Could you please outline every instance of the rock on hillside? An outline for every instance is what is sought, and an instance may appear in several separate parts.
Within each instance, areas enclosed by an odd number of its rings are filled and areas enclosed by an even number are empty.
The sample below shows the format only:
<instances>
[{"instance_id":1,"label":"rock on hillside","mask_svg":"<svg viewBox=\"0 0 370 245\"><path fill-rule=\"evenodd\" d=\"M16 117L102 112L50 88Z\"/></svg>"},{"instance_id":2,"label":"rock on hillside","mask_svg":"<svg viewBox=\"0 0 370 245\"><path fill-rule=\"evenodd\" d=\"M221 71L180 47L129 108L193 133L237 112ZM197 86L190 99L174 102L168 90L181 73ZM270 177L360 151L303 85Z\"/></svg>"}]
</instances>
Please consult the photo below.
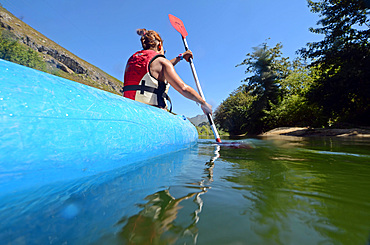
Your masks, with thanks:
<instances>
[{"instance_id":1,"label":"rock on hillside","mask_svg":"<svg viewBox=\"0 0 370 245\"><path fill-rule=\"evenodd\" d=\"M55 70L62 71L61 73L65 73L65 77L82 83L118 94L122 95L123 91L123 86L122 82L104 72L98 68L81 59L35 30L26 24L2 7L0 5L0 27L2 30L6 30L12 33L18 41L28 46L34 50L42 54L44 60L48 66Z\"/></svg>"},{"instance_id":2,"label":"rock on hillside","mask_svg":"<svg viewBox=\"0 0 370 245\"><path fill-rule=\"evenodd\" d=\"M200 115L198 115L194 117L190 118L188 118L190 122L194 124L196 126L198 126L203 123L208 122L207 116L204 114Z\"/></svg>"}]
</instances>

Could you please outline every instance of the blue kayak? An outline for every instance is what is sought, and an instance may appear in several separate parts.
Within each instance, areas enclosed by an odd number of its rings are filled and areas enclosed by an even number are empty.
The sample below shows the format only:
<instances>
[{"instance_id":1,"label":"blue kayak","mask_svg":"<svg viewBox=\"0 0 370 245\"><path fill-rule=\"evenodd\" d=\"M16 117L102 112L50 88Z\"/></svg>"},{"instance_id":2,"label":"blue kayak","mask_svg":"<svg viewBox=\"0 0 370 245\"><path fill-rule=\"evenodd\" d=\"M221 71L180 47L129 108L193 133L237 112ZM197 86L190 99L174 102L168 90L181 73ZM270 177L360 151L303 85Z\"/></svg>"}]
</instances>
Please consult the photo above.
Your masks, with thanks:
<instances>
[{"instance_id":1,"label":"blue kayak","mask_svg":"<svg viewBox=\"0 0 370 245\"><path fill-rule=\"evenodd\" d=\"M166 111L107 92L65 79L6 61L0 59L0 193L12 192L33 186L39 186L59 181L63 181L91 175L125 166L132 167L135 163L152 157L187 148L197 143L198 135L196 129L184 116L174 115Z\"/></svg>"}]
</instances>

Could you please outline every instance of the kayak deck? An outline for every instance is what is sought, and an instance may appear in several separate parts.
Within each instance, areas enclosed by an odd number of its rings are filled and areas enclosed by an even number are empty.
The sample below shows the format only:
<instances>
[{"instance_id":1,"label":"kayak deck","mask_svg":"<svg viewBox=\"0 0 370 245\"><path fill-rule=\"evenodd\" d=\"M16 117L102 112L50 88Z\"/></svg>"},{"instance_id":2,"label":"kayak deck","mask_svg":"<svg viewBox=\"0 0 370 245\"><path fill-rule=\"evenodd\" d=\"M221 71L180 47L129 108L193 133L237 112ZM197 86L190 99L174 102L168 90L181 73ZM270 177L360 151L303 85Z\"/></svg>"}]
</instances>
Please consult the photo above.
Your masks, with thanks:
<instances>
[{"instance_id":1,"label":"kayak deck","mask_svg":"<svg viewBox=\"0 0 370 245\"><path fill-rule=\"evenodd\" d=\"M0 180L0 192L17 182L20 186L24 186L81 177L98 173L131 164L137 161L163 154L187 148L196 143L198 136L196 129L185 117L171 114L163 110L150 106L107 92L78 83L6 61L0 60L0 170L0 174L5 177Z\"/></svg>"}]
</instances>

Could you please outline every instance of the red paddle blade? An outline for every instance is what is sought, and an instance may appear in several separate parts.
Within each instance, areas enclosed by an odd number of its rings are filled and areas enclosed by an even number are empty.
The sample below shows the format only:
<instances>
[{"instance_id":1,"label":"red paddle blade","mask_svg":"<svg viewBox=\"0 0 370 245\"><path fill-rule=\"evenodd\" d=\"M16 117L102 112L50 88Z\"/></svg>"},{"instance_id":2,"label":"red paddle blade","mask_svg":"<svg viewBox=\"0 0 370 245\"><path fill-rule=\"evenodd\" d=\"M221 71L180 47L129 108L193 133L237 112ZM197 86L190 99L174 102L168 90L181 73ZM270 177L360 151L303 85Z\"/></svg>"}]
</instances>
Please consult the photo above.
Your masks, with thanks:
<instances>
[{"instance_id":1,"label":"red paddle blade","mask_svg":"<svg viewBox=\"0 0 370 245\"><path fill-rule=\"evenodd\" d=\"M173 27L181 34L184 39L188 34L186 30L182 21L178 18L170 14L169 15L169 19Z\"/></svg>"}]
</instances>

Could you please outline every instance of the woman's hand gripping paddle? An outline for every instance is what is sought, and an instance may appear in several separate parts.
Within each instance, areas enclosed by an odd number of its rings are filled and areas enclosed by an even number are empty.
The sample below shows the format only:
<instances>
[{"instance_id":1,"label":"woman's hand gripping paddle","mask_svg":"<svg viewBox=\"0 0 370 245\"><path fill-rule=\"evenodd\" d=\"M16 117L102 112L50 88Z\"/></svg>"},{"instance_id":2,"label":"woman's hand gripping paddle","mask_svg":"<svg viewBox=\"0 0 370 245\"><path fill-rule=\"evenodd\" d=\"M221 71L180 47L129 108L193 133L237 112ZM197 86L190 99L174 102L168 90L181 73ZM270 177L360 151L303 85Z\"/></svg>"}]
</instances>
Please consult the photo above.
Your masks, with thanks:
<instances>
[{"instance_id":1,"label":"woman's hand gripping paddle","mask_svg":"<svg viewBox=\"0 0 370 245\"><path fill-rule=\"evenodd\" d=\"M182 21L178 18L170 14L169 15L169 19L173 27L181 34L182 38L185 48L186 51L189 50L188 45L186 39L186 37L188 34L186 30ZM189 61L193 75L198 91L203 100L205 100L205 98L201 87L199 81L195 68L192 58L190 58ZM217 130L214 123L211 115L210 114L206 114L207 117L210 125L212 129L216 142L221 143L221 140Z\"/></svg>"}]
</instances>

